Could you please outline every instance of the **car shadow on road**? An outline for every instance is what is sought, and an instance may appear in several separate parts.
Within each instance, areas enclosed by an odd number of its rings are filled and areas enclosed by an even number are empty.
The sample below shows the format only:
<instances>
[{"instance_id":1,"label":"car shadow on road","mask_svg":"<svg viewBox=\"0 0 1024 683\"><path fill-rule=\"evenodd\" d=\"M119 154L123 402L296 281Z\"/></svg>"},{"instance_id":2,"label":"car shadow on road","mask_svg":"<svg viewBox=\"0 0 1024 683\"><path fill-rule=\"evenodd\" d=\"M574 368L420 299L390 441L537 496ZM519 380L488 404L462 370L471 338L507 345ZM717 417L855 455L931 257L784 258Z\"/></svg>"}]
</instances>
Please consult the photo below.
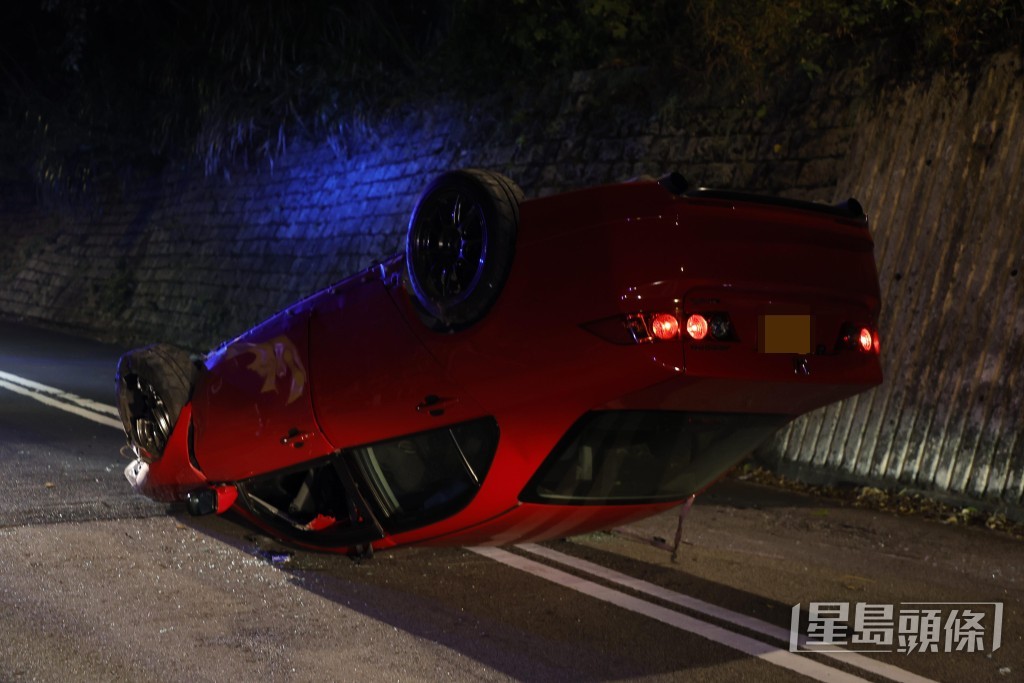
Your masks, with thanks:
<instances>
[{"instance_id":1,"label":"car shadow on road","mask_svg":"<svg viewBox=\"0 0 1024 683\"><path fill-rule=\"evenodd\" d=\"M511 678L536 681L559 680L602 681L674 674L727 665L739 671L756 665L749 656L644 616L626 611L461 548L408 548L377 554L373 559L356 561L346 557L293 550L217 518L181 518L181 522L250 554L274 563L296 586L337 605L450 650ZM791 608L737 589L676 571L672 589L780 623ZM587 558L639 578L651 577L652 566L593 549L586 551ZM546 545L581 555L581 551L565 541ZM529 555L512 547L513 554ZM747 673L756 677L756 668Z\"/></svg>"}]
</instances>

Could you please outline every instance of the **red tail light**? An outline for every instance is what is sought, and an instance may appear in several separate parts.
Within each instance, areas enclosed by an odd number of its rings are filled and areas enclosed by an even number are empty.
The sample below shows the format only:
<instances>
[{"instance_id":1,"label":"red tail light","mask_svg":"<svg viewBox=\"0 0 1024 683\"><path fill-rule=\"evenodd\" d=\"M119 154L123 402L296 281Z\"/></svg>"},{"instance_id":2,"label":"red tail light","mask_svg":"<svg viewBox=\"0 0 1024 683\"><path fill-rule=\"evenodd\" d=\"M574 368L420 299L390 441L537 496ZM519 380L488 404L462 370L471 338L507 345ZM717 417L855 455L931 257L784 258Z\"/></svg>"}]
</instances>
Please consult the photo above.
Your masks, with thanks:
<instances>
[{"instance_id":1,"label":"red tail light","mask_svg":"<svg viewBox=\"0 0 1024 683\"><path fill-rule=\"evenodd\" d=\"M858 343L862 351L867 352L871 351L873 347L873 340L871 332L868 328L861 328L858 337Z\"/></svg>"},{"instance_id":2,"label":"red tail light","mask_svg":"<svg viewBox=\"0 0 1024 683\"><path fill-rule=\"evenodd\" d=\"M657 313L651 317L649 327L654 336L662 340L669 340L678 337L680 326L679 321L676 316L668 313Z\"/></svg>"},{"instance_id":3,"label":"red tail light","mask_svg":"<svg viewBox=\"0 0 1024 683\"><path fill-rule=\"evenodd\" d=\"M686 326L686 330L689 336L695 340L699 341L704 339L708 335L709 328L707 320L701 314L693 314L687 319Z\"/></svg>"},{"instance_id":4,"label":"red tail light","mask_svg":"<svg viewBox=\"0 0 1024 683\"><path fill-rule=\"evenodd\" d=\"M584 329L612 343L626 345L672 340L679 338L681 325L678 317L672 313L659 312L655 313L634 313L602 319L582 325Z\"/></svg>"},{"instance_id":5,"label":"red tail light","mask_svg":"<svg viewBox=\"0 0 1024 683\"><path fill-rule=\"evenodd\" d=\"M880 354L880 342L878 332L866 326L862 327L850 326L844 326L837 348L844 348L865 353Z\"/></svg>"}]
</instances>

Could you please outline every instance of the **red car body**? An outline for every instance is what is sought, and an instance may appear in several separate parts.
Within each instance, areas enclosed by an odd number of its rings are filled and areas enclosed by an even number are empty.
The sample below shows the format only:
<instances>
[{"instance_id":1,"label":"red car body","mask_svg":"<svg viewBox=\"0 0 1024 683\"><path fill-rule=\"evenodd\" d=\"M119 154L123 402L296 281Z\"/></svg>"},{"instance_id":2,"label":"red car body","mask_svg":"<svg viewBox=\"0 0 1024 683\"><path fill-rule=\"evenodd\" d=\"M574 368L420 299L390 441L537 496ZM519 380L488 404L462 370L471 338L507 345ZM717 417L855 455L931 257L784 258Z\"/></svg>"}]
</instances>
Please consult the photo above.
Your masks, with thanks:
<instances>
[{"instance_id":1,"label":"red car body","mask_svg":"<svg viewBox=\"0 0 1024 683\"><path fill-rule=\"evenodd\" d=\"M170 502L205 492L218 512L231 506L251 522L296 545L341 552L417 544L508 544L604 529L668 509L710 484L788 420L881 383L877 325L880 299L867 218L854 201L838 208L708 190L690 191L676 179L640 180L521 202L513 259L500 293L484 317L462 330L439 330L430 324L407 284L406 255L399 255L298 302L208 355L159 459L143 458L148 470L134 480L141 493ZM346 499L347 508L309 507L295 519L285 510L308 483ZM455 462L461 459L471 477L460 481ZM433 443L449 465L435 467Z\"/></svg>"}]
</instances>

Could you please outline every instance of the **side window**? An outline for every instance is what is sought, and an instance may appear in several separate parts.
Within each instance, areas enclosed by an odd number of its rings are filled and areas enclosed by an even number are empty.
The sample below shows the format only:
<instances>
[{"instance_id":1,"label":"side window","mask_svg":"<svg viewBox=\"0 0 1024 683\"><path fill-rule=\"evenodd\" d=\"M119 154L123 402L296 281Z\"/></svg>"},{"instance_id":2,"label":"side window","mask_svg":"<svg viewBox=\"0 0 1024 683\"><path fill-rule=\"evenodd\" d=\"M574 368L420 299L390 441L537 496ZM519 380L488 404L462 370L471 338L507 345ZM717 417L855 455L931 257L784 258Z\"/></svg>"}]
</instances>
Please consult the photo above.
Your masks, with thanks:
<instances>
[{"instance_id":1,"label":"side window","mask_svg":"<svg viewBox=\"0 0 1024 683\"><path fill-rule=\"evenodd\" d=\"M468 422L359 447L350 451L356 467L368 485L381 515L381 522L391 533L440 520L457 512L466 506L476 494L488 471L498 444L498 427L494 418L484 418Z\"/></svg>"},{"instance_id":2,"label":"side window","mask_svg":"<svg viewBox=\"0 0 1024 683\"><path fill-rule=\"evenodd\" d=\"M299 467L258 477L239 485L240 496L250 511L272 527L284 534L311 545L326 546L340 546L363 544L382 537L382 532L366 509L366 504L356 490L352 477L340 456L336 454L329 457L307 463Z\"/></svg>"}]
</instances>

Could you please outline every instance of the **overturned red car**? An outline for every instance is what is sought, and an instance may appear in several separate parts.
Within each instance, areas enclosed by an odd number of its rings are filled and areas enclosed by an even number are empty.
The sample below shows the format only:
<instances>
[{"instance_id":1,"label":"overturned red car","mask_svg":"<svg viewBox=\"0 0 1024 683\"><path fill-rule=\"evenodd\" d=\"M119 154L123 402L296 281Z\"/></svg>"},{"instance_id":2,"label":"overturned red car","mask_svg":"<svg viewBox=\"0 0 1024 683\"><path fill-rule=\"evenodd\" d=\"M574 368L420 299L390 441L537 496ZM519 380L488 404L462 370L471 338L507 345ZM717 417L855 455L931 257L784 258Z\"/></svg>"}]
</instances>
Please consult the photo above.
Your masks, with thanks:
<instances>
[{"instance_id":1,"label":"overturned red car","mask_svg":"<svg viewBox=\"0 0 1024 683\"><path fill-rule=\"evenodd\" d=\"M641 179L526 201L512 180L489 171L463 170L442 174L424 190L410 219L405 252L318 292L199 359L164 343L126 353L117 367L117 401L134 460L125 473L137 491L160 501L185 501L193 515L232 510L270 534L301 547L359 554L406 544L508 544L601 530L665 510L706 487L792 418L880 384L877 276L867 218L856 200L829 205L690 187L680 175Z\"/></svg>"}]
</instances>

